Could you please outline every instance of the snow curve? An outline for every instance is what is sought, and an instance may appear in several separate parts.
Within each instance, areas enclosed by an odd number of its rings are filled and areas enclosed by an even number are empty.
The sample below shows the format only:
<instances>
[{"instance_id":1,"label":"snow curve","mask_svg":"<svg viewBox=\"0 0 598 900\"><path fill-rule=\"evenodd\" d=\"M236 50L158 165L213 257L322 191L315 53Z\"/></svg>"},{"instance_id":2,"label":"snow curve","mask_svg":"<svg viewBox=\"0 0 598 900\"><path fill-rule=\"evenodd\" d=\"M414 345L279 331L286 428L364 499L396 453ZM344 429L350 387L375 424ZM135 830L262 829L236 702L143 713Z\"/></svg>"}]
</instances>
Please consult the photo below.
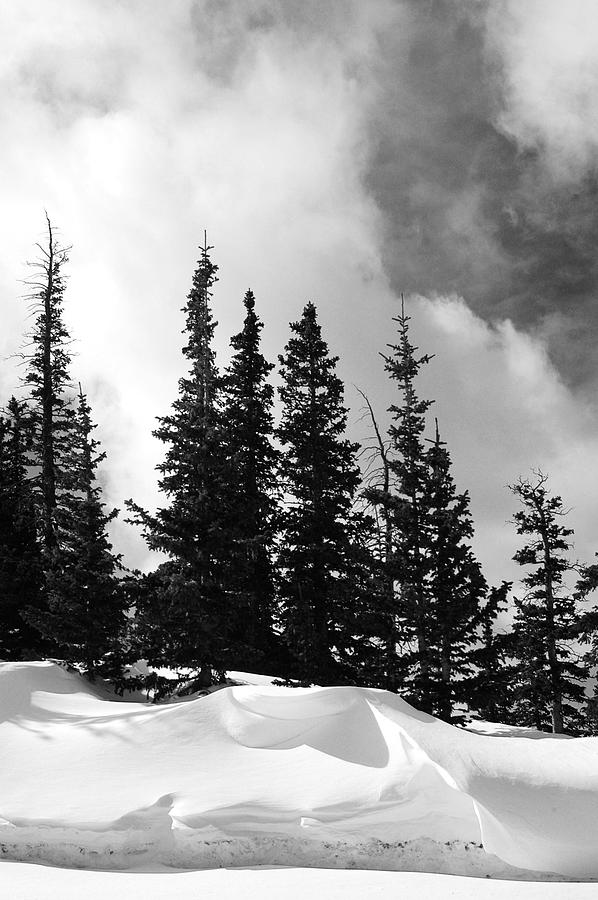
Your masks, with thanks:
<instances>
[{"instance_id":1,"label":"snow curve","mask_svg":"<svg viewBox=\"0 0 598 900\"><path fill-rule=\"evenodd\" d=\"M82 678L51 663L0 663L0 851L7 858L86 867L129 868L149 860L178 867L269 864L421 869L534 878L534 873L550 872L571 878L598 878L598 739L534 740L523 737L494 737L462 731L416 710L395 695L379 690L348 687L317 688L233 687L188 702L159 706L113 701L99 696Z\"/></svg>"}]
</instances>

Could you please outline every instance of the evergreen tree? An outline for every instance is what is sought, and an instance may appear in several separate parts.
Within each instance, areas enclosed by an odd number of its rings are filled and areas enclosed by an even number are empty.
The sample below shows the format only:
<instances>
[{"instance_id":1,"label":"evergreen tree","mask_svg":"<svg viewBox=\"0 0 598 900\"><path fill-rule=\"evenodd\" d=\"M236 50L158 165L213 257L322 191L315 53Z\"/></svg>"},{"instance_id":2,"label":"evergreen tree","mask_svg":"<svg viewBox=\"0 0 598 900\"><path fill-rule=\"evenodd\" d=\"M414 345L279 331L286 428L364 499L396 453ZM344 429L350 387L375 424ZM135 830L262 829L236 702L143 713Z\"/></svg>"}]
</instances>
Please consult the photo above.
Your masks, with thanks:
<instances>
[{"instance_id":1,"label":"evergreen tree","mask_svg":"<svg viewBox=\"0 0 598 900\"><path fill-rule=\"evenodd\" d=\"M260 337L263 326L255 311L255 297L250 289L243 298L246 314L242 331L230 340L234 353L223 379L223 418L233 481L229 488L235 511L230 589L234 594L239 605L237 620L238 643L247 645L245 665L273 667L280 672L280 653L275 648L273 621L275 607L274 588L273 550L277 487L276 469L278 454L272 442L273 430L272 408L274 389L267 379L274 366L265 359L260 350Z\"/></svg>"},{"instance_id":2,"label":"evergreen tree","mask_svg":"<svg viewBox=\"0 0 598 900\"><path fill-rule=\"evenodd\" d=\"M579 599L585 599L589 594L598 589L598 562L580 567L579 578L576 585L576 594Z\"/></svg>"},{"instance_id":3,"label":"evergreen tree","mask_svg":"<svg viewBox=\"0 0 598 900\"><path fill-rule=\"evenodd\" d=\"M338 358L330 356L327 344L323 339L314 303L307 303L300 321L291 324L292 336L280 358L282 418L277 434L283 448L280 468L281 487L285 495L285 505L280 515L279 592L282 605L281 620L285 638L297 662L296 675L306 682L333 683L347 676L338 660L350 655L350 621L357 588L355 546L358 518L353 510L353 499L360 480L356 459L358 446L345 438L347 411L343 404L343 386L335 371Z\"/></svg>"},{"instance_id":4,"label":"evergreen tree","mask_svg":"<svg viewBox=\"0 0 598 900\"><path fill-rule=\"evenodd\" d=\"M480 631L488 614L485 603L487 584L469 543L474 533L468 493L457 493L451 470L451 459L445 444L441 441L436 420L436 436L427 454L428 480L423 496L423 506L427 514L429 569L427 588L429 604L426 626L428 632L427 645L431 653L431 702L434 713L449 721L455 704L470 702L475 678L474 651L479 642Z\"/></svg>"},{"instance_id":5,"label":"evergreen tree","mask_svg":"<svg viewBox=\"0 0 598 900\"><path fill-rule=\"evenodd\" d=\"M386 589L382 594L384 615L379 640L386 649L386 687L406 689L410 699L422 709L449 719L455 702L466 702L474 684L474 658L484 625L487 585L469 542L474 534L468 493L457 493L451 471L451 458L438 433L428 449L425 442L426 416L433 402L419 398L415 385L419 372L433 358L427 354L419 356L409 337L409 319L402 304L396 344L389 345L392 352L384 357L387 371L398 386L401 400L390 407L392 422L389 429L390 445L384 444L377 429L377 437L383 462L384 483L369 487L365 495L381 512L384 525L384 565Z\"/></svg>"},{"instance_id":6,"label":"evergreen tree","mask_svg":"<svg viewBox=\"0 0 598 900\"><path fill-rule=\"evenodd\" d=\"M48 236L46 245L37 244L41 257L31 265L33 272L27 282L29 299L35 319L22 357L26 365L24 384L29 390L26 405L32 432L26 463L32 473L37 530L41 553L43 603L33 603L24 611L25 619L43 635L45 650L83 664L92 678L100 664L105 665L105 654L116 655L115 636L123 622L124 601L116 573L120 562L112 553L105 529L116 513L104 514L94 470L103 457L91 435L93 429L86 400L81 393L77 410L70 377L70 336L64 322L65 265L68 251L58 243L50 220L46 216Z\"/></svg>"},{"instance_id":7,"label":"evergreen tree","mask_svg":"<svg viewBox=\"0 0 598 900\"><path fill-rule=\"evenodd\" d=\"M489 590L481 624L480 644L472 650L471 657L475 669L470 688L469 707L489 722L514 723L513 710L514 669L511 661L513 654L513 631L498 631L496 624L498 615L507 608L507 596L512 586L510 582L504 582L498 587L493 587Z\"/></svg>"},{"instance_id":8,"label":"evergreen tree","mask_svg":"<svg viewBox=\"0 0 598 900\"><path fill-rule=\"evenodd\" d=\"M540 731L555 731L552 712L552 694L549 674L547 668L545 629L545 615L541 608L536 605L531 606L523 599L514 597L515 614L513 624L513 707L512 722L517 725L533 727ZM561 726L555 730L560 734L565 729Z\"/></svg>"},{"instance_id":9,"label":"evergreen tree","mask_svg":"<svg viewBox=\"0 0 598 900\"><path fill-rule=\"evenodd\" d=\"M21 355L26 365L25 384L29 389L28 408L34 431L29 462L33 467L41 542L45 571L52 567L59 552L62 538L58 521L58 512L63 492L68 490L71 445L74 425L74 412L69 391L71 384L69 372L71 358L69 348L71 340L63 319L63 298L65 286L63 268L68 259L67 252L56 240L50 220L47 216L48 245L37 245L41 255L37 262L31 263L32 275L27 281L28 291L27 297L35 317L33 328L28 337L28 347Z\"/></svg>"},{"instance_id":10,"label":"evergreen tree","mask_svg":"<svg viewBox=\"0 0 598 900\"><path fill-rule=\"evenodd\" d=\"M0 658L10 659L33 658L40 650L40 635L24 620L22 613L28 607L39 607L42 601L42 578L41 553L37 534L33 494L28 476L27 456L30 440L30 430L25 406L12 397L5 415L0 417Z\"/></svg>"},{"instance_id":11,"label":"evergreen tree","mask_svg":"<svg viewBox=\"0 0 598 900\"><path fill-rule=\"evenodd\" d=\"M220 382L212 346L215 324L211 310L212 289L217 279L217 267L210 258L210 248L205 240L184 311L186 319L184 355L190 366L189 374L179 380L179 393L170 415L161 418L154 435L167 446L164 460L158 467L160 488L169 502L153 516L131 501L126 502L135 522L142 525L148 546L165 554L168 559L149 580L157 594L137 607L138 631L153 648L164 648L153 662L200 670L201 683L210 684L214 673L222 673L235 662L234 634L237 611L234 598L228 588L231 583L232 530L236 512L233 505L231 463L219 401Z\"/></svg>"},{"instance_id":12,"label":"evergreen tree","mask_svg":"<svg viewBox=\"0 0 598 900\"><path fill-rule=\"evenodd\" d=\"M395 526L393 513L396 503L396 490L390 460L390 442L383 437L371 404L367 396L358 389L366 404L367 411L374 434L372 443L364 448L368 456L365 475L365 486L362 493L367 509L372 512L372 527L368 543L371 555L370 567L372 575L370 615L370 633L374 636L364 662L365 676L368 683L395 692L401 685L406 675L406 668L403 664L403 657L398 651L403 630L398 612L394 550L394 536Z\"/></svg>"},{"instance_id":13,"label":"evergreen tree","mask_svg":"<svg viewBox=\"0 0 598 900\"><path fill-rule=\"evenodd\" d=\"M584 661L591 669L595 675L598 668L598 605L580 615L579 620L579 636L585 643L587 648L584 655ZM579 600L584 600L598 588L598 563L593 563L581 567L575 591L575 597ZM594 735L598 735L598 682L595 682L592 695L588 700L586 706L586 717L584 730Z\"/></svg>"},{"instance_id":14,"label":"evergreen tree","mask_svg":"<svg viewBox=\"0 0 598 900\"><path fill-rule=\"evenodd\" d=\"M63 475L63 482L68 479L68 487L56 512L57 530L61 537L60 549L47 575L47 611L31 612L29 618L44 635L62 658L69 662L82 664L89 677L93 679L97 672L114 677L119 675L123 656L122 642L126 621L126 593L119 575L122 568L119 556L114 555L107 533L108 524L119 514L117 510L106 512L96 474L97 467L106 458L93 434L95 427L91 419L91 409L80 387L74 422L69 472Z\"/></svg>"},{"instance_id":15,"label":"evergreen tree","mask_svg":"<svg viewBox=\"0 0 598 900\"><path fill-rule=\"evenodd\" d=\"M423 437L426 425L426 414L433 402L418 398L415 383L418 373L432 359L430 355L415 356L418 348L410 343L409 320L402 301L401 314L395 320L398 325L398 344L388 345L392 353L384 357L386 370L399 387L401 403L392 405L389 410L393 420L389 429L391 444L390 467L395 483L395 496L392 504L394 581L397 589L395 619L397 626L397 670L412 700L424 710L433 711L434 650L431 631L433 623L430 607L432 596L429 589L432 566L430 556L430 528L428 507L430 468Z\"/></svg>"},{"instance_id":16,"label":"evergreen tree","mask_svg":"<svg viewBox=\"0 0 598 900\"><path fill-rule=\"evenodd\" d=\"M549 728L555 733L562 733L566 725L576 728L579 716L577 704L581 704L585 698L582 682L588 675L587 668L574 662L571 643L578 633L576 600L572 593L564 588L563 579L572 566L566 554L572 548L568 539L574 532L561 523L566 513L560 496L551 496L547 488L547 476L538 470L534 481L522 478L510 488L523 506L513 516L518 534L526 536L527 542L513 557L520 565L532 567L522 582L528 588L525 596L516 602L517 612L514 625L519 678L517 694L517 712L522 724L531 724L544 730Z\"/></svg>"}]
</instances>

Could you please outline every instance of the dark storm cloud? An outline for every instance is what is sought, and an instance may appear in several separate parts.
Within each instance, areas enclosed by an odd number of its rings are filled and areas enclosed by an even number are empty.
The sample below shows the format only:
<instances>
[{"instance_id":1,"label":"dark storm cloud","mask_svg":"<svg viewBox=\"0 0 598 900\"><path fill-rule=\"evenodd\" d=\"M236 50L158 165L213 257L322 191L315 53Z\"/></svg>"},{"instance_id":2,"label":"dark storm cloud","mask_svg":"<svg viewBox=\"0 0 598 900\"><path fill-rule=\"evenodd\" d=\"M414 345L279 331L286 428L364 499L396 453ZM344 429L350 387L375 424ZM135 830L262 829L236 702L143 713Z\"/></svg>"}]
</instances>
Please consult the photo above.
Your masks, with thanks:
<instances>
[{"instance_id":1,"label":"dark storm cloud","mask_svg":"<svg viewBox=\"0 0 598 900\"><path fill-rule=\"evenodd\" d=\"M509 102L505 57L489 39L488 29L496 25L488 19L486 3L408 0L397 4L398 26L381 33L377 73L381 92L370 122L373 150L366 181L385 217L384 258L394 291L458 293L488 322L509 317L518 325L546 336L552 357L569 384L581 384L597 379L598 363L594 348L598 332L598 187L589 163L559 179L547 162L541 140L524 142L504 127L504 114ZM499 5L508 16L508 4L493 3L494 13Z\"/></svg>"}]
</instances>

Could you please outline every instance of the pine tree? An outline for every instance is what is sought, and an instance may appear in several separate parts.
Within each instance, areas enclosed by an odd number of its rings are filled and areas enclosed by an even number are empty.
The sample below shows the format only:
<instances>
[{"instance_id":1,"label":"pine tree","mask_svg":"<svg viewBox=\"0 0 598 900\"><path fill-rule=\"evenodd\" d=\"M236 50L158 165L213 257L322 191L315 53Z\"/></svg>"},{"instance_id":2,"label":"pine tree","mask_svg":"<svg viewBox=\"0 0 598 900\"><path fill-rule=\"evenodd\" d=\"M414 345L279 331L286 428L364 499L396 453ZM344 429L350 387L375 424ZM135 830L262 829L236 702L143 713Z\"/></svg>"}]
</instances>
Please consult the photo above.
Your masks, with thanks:
<instances>
[{"instance_id":1,"label":"pine tree","mask_svg":"<svg viewBox=\"0 0 598 900\"><path fill-rule=\"evenodd\" d=\"M433 623L430 608L432 598L429 588L431 571L429 511L426 504L430 472L423 436L426 426L426 414L433 401L421 400L417 395L415 382L421 368L433 358L427 354L416 356L418 348L410 343L409 320L402 301L401 314L395 320L398 325L398 344L388 345L392 353L385 356L385 367L391 379L397 381L402 403L392 405L389 410L393 420L389 429L391 444L390 468L396 485L392 508L394 545L394 578L397 589L397 605L395 616L401 659L396 664L411 699L424 710L433 711L433 651L431 630Z\"/></svg>"},{"instance_id":2,"label":"pine tree","mask_svg":"<svg viewBox=\"0 0 598 900\"><path fill-rule=\"evenodd\" d=\"M398 342L388 346L392 352L384 357L386 370L398 386L401 400L390 407L389 445L384 442L374 422L384 480L368 487L364 495L380 512L383 525L383 568L386 587L381 596L383 615L378 639L386 649L386 688L405 690L411 701L425 710L450 719L455 702L466 702L475 681L474 656L482 634L486 603L487 584L469 543L474 533L467 492L458 494L451 472L451 458L438 430L428 449L424 438L427 414L433 401L420 399L416 387L417 376L433 357L427 354L418 356L409 334L409 321L402 301L401 313L395 320L398 325Z\"/></svg>"},{"instance_id":3,"label":"pine tree","mask_svg":"<svg viewBox=\"0 0 598 900\"><path fill-rule=\"evenodd\" d=\"M33 494L28 476L27 456L30 440L30 430L25 406L12 397L7 407L6 414L0 417L0 658L17 659L36 656L40 648L40 635L24 619L22 614L27 607L39 608L43 600L41 552L37 534Z\"/></svg>"},{"instance_id":4,"label":"pine tree","mask_svg":"<svg viewBox=\"0 0 598 900\"><path fill-rule=\"evenodd\" d=\"M514 602L515 613L513 623L513 711L512 722L517 725L533 727L540 731L554 731L552 693L549 674L547 668L545 629L545 613L537 606L531 606L525 600L515 597ZM561 726L555 733L561 733L565 729ZM562 702L562 694L558 695Z\"/></svg>"},{"instance_id":5,"label":"pine tree","mask_svg":"<svg viewBox=\"0 0 598 900\"><path fill-rule=\"evenodd\" d=\"M473 651L479 642L480 632L487 614L486 606L487 584L469 543L474 533L468 492L457 493L451 470L451 459L445 444L441 441L436 420L436 435L427 454L428 480L423 496L423 506L427 515L429 566L430 570L427 588L429 606L427 618L428 647L431 652L431 703L433 711L442 718L450 720L455 703L466 703L470 701L475 675Z\"/></svg>"},{"instance_id":6,"label":"pine tree","mask_svg":"<svg viewBox=\"0 0 598 900\"><path fill-rule=\"evenodd\" d=\"M29 461L35 471L36 503L40 525L40 537L45 571L52 567L59 552L62 538L57 518L63 492L68 489L71 443L74 424L74 414L69 389L71 385L69 370L71 359L69 347L71 340L63 319L63 298L65 286L63 268L68 258L68 248L63 248L56 239L50 219L46 216L48 233L47 245L37 244L41 257L30 265L33 271L27 282L28 292L26 297L35 316L33 328L29 335L27 348L21 355L26 365L25 384L29 389L28 407L34 433Z\"/></svg>"},{"instance_id":7,"label":"pine tree","mask_svg":"<svg viewBox=\"0 0 598 900\"><path fill-rule=\"evenodd\" d=\"M345 438L347 411L343 404L343 386L335 371L338 358L329 355L328 347L322 336L314 303L307 303L300 321L291 324L292 336L280 358L282 418L277 434L283 448L280 467L281 485L285 495L285 506L280 516L279 591L282 607L281 619L285 638L297 662L296 675L306 682L331 683L344 678L339 659L351 653L346 644L351 629L347 624L355 594L355 552L356 518L353 511L353 501L360 479L355 457L359 446Z\"/></svg>"},{"instance_id":8,"label":"pine tree","mask_svg":"<svg viewBox=\"0 0 598 900\"><path fill-rule=\"evenodd\" d=\"M210 248L205 240L183 312L186 318L184 355L190 366L189 374L179 380L179 393L170 415L161 418L154 435L167 446L164 461L157 467L160 474L159 486L169 502L152 516L130 500L127 505L136 523L141 524L149 547L168 556L149 582L157 595L149 596L137 609L137 631L156 651L154 662L199 670L201 683L210 684L214 673L222 673L234 663L235 599L228 590L231 580L232 529L235 515L230 487L232 483L231 464L219 400L220 381L212 345L215 326L211 310L212 289L217 279L217 267L210 258Z\"/></svg>"},{"instance_id":9,"label":"pine tree","mask_svg":"<svg viewBox=\"0 0 598 900\"><path fill-rule=\"evenodd\" d=\"M119 512L115 509L106 513L96 471L105 457L93 435L96 426L92 423L90 406L80 387L72 437L70 468L61 479L69 484L56 511L57 532L61 535L60 550L47 574L47 610L30 614L30 618L66 661L81 664L92 681L97 673L118 678L123 657L122 641L126 622L126 593L119 574L122 569L120 556L114 555L106 529Z\"/></svg>"},{"instance_id":10,"label":"pine tree","mask_svg":"<svg viewBox=\"0 0 598 900\"><path fill-rule=\"evenodd\" d=\"M470 685L468 703L470 708L487 721L514 724L513 711L514 668L511 661L513 653L513 631L498 631L496 622L499 614L505 611L507 604L507 596L512 587L512 583L503 581L500 586L490 588L484 609L481 625L481 643L471 652L471 659L476 669Z\"/></svg>"},{"instance_id":11,"label":"pine tree","mask_svg":"<svg viewBox=\"0 0 598 900\"><path fill-rule=\"evenodd\" d=\"M260 350L260 338L263 325L255 311L255 297L250 289L243 298L246 314L242 331L230 340L234 353L223 379L223 419L233 480L230 489L235 510L230 589L234 594L240 607L237 618L238 642L247 644L245 665L275 667L279 672L280 654L275 648L273 621L275 608L273 550L277 488L276 470L278 454L273 444L273 387L267 380L274 365L266 361Z\"/></svg>"},{"instance_id":12,"label":"pine tree","mask_svg":"<svg viewBox=\"0 0 598 900\"><path fill-rule=\"evenodd\" d=\"M364 486L362 494L367 510L372 512L372 526L367 543L371 554L370 568L372 576L370 614L370 633L374 636L363 664L367 683L395 692L407 675L402 656L397 652L402 631L402 626L398 615L394 550L394 534L395 528L393 514L396 501L395 485L390 460L390 441L384 438L368 397L358 389L366 404L367 413L374 433L370 444L364 447L367 457Z\"/></svg>"},{"instance_id":13,"label":"pine tree","mask_svg":"<svg viewBox=\"0 0 598 900\"><path fill-rule=\"evenodd\" d=\"M23 383L30 390L26 402L28 420L33 424L26 463L32 473L37 530L41 553L43 603L30 605L24 612L26 620L43 635L46 652L63 655L69 661L82 663L92 678L107 654L115 655L115 635L122 623L124 602L116 572L120 562L113 554L104 529L116 513L104 515L94 470L103 457L91 435L92 427L85 398L81 394L77 410L70 375L70 336L64 322L64 268L69 251L58 243L50 220L46 216L48 236L46 245L37 244L40 258L31 265L33 272L27 283L27 296L36 319L22 355L26 367Z\"/></svg>"},{"instance_id":14,"label":"pine tree","mask_svg":"<svg viewBox=\"0 0 598 900\"><path fill-rule=\"evenodd\" d=\"M595 675L598 667L598 605L584 612L579 617L579 637L587 646L583 657L584 661L591 669ZM598 563L593 563L581 567L578 580L575 587L575 596L577 600L586 600L598 587ZM586 703L584 730L593 735L598 735L598 681L593 686L593 693Z\"/></svg>"},{"instance_id":15,"label":"pine tree","mask_svg":"<svg viewBox=\"0 0 598 900\"><path fill-rule=\"evenodd\" d=\"M513 515L518 534L526 536L527 542L514 556L515 561L532 569L522 582L528 588L525 596L516 602L517 612L514 625L517 658L519 663L518 713L522 724L531 724L542 729L550 728L555 733L563 733L566 724L576 727L579 714L576 704L581 704L585 697L582 682L588 673L585 667L572 661L572 641L578 634L576 601L573 593L564 588L564 576L572 567L566 555L571 548L569 538L574 531L560 523L566 514L561 496L551 496L547 487L547 476L537 470L534 480L521 479L510 488L523 507Z\"/></svg>"}]
</instances>

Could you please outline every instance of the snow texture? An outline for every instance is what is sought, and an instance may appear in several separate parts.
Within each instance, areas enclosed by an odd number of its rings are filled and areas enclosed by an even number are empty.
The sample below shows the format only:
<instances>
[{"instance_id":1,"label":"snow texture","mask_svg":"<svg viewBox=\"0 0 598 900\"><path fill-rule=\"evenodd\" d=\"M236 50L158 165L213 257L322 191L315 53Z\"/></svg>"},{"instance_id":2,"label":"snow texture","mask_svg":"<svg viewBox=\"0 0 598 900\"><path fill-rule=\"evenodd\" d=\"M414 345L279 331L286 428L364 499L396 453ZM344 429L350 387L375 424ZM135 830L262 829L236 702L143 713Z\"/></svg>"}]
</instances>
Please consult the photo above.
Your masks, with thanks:
<instances>
[{"instance_id":1,"label":"snow texture","mask_svg":"<svg viewBox=\"0 0 598 900\"><path fill-rule=\"evenodd\" d=\"M280 688L266 684L231 687L194 700L161 706L108 700L78 676L52 663L0 663L0 850L6 859L94 869L130 869L147 865L183 868L272 865L427 871L534 880L552 876L583 880L598 877L598 738L537 740L510 730L503 736L463 731L415 710L394 694L366 688Z\"/></svg>"}]
</instances>

